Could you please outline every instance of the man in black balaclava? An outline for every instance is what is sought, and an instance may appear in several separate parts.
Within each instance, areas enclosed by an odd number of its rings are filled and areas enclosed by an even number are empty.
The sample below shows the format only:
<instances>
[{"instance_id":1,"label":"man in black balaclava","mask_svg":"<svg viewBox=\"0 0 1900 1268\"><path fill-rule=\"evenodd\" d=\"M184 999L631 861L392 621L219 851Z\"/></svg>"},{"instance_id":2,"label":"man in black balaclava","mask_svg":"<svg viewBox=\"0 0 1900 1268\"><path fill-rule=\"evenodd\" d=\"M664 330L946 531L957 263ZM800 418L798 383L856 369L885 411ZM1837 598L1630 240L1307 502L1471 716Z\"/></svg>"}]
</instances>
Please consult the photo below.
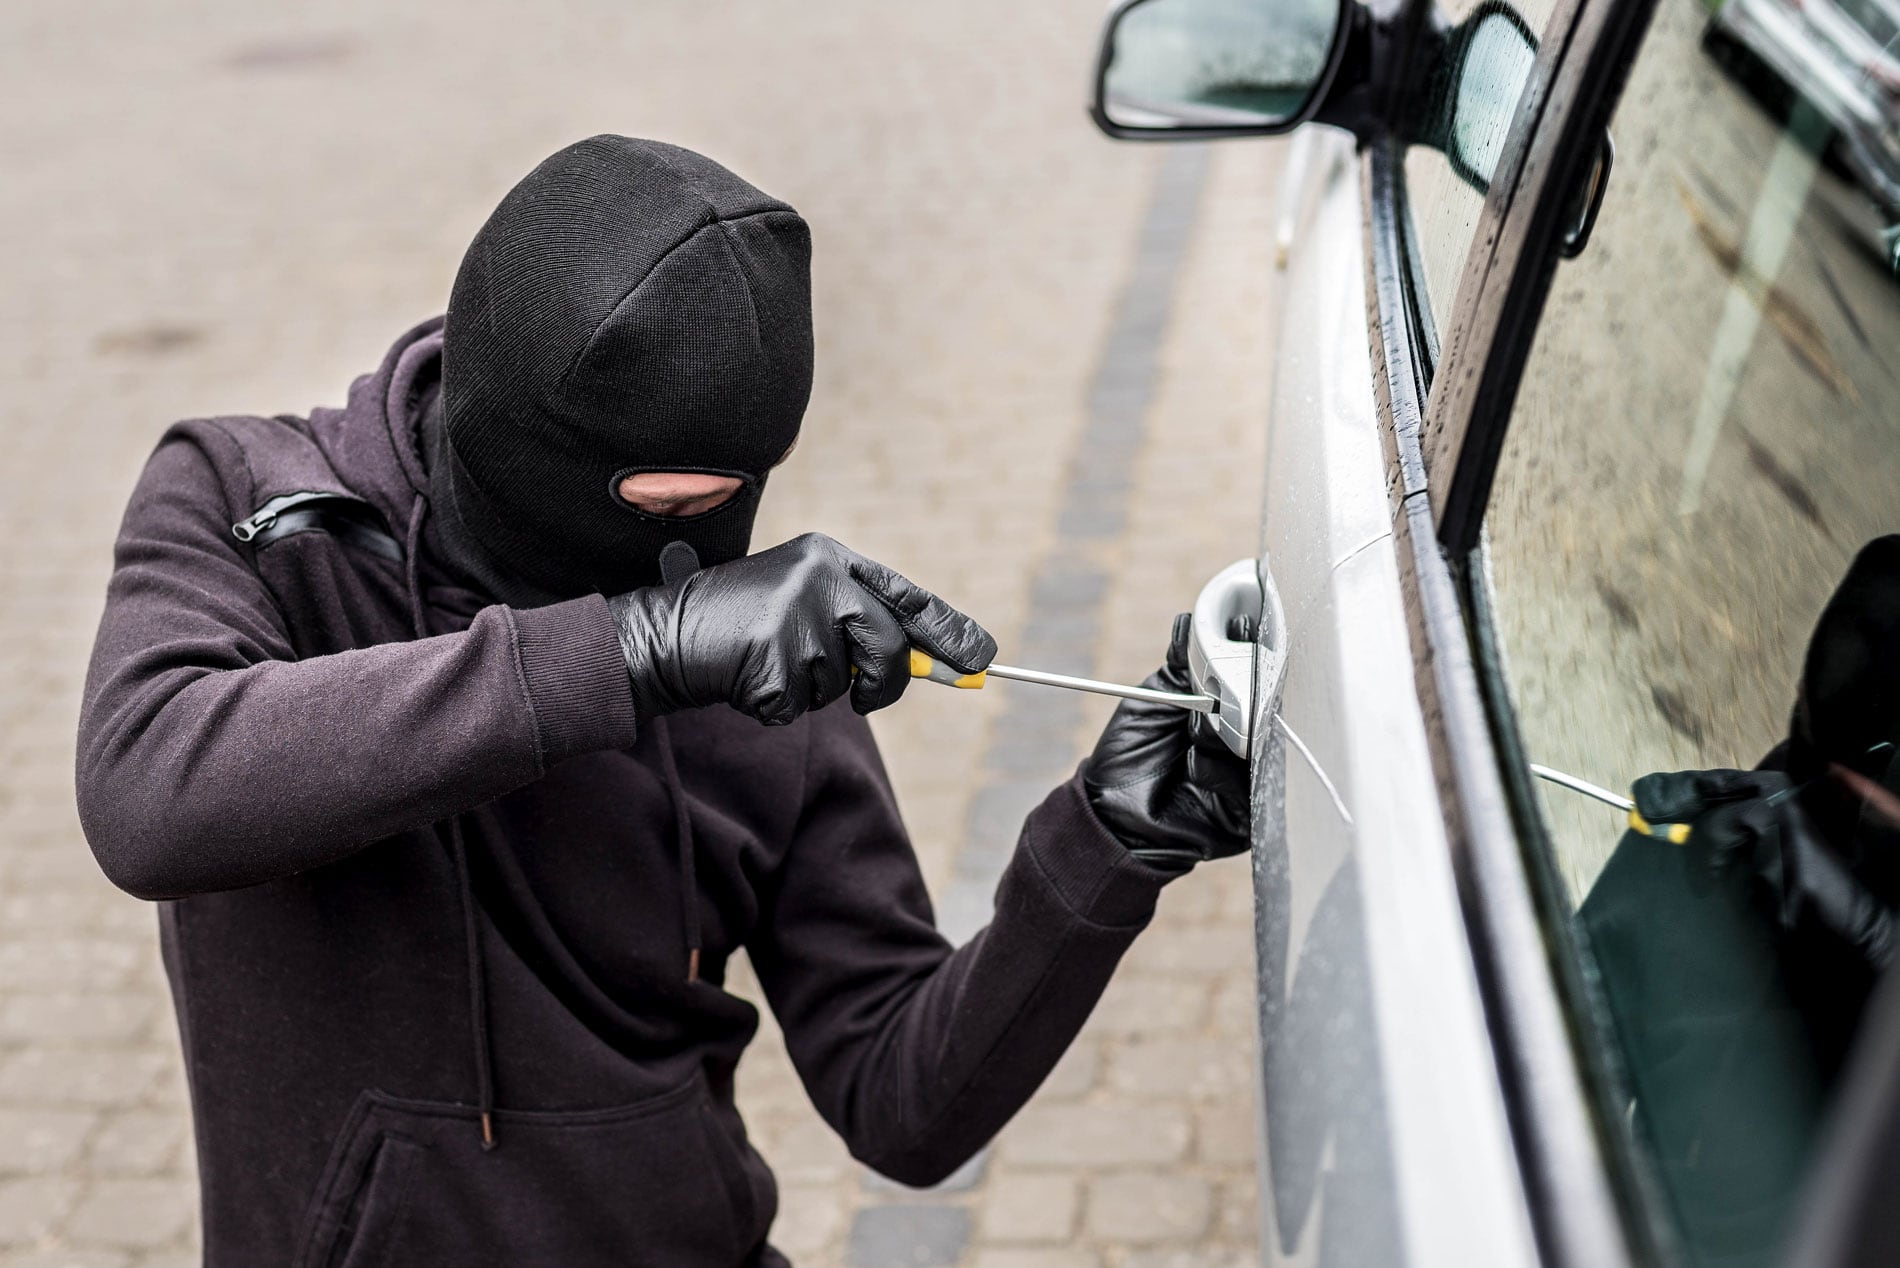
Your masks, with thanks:
<instances>
[{"instance_id":1,"label":"man in black balaclava","mask_svg":"<svg viewBox=\"0 0 1900 1268\"><path fill-rule=\"evenodd\" d=\"M813 381L809 230L798 214L697 153L652 143L600 136L551 157L512 191L476 236L452 290L443 343L445 443L431 474L432 499L444 521L475 546L490 579L561 598L590 591L615 594L659 583L659 550L674 539L691 544L703 565L728 562L745 555L766 475L795 441ZM676 472L732 478L738 489L718 509L684 519L643 514L620 497L619 486L629 475Z\"/></svg>"},{"instance_id":2,"label":"man in black balaclava","mask_svg":"<svg viewBox=\"0 0 1900 1268\"><path fill-rule=\"evenodd\" d=\"M340 410L181 422L160 441L128 509L81 715L78 784L81 819L102 869L128 891L158 900L196 1116L207 1265L784 1265L767 1241L778 1195L733 1106L734 1069L758 1022L753 1005L722 990L731 956L745 949L814 1104L864 1162L910 1185L947 1176L1005 1124L1062 1055L1170 877L1247 846L1246 769L1167 706L1124 702L1077 777L1056 788L1025 822L987 929L954 951L940 934L864 714L899 698L913 646L966 673L986 666L995 644L975 622L885 567L817 534L747 554L766 475L794 444L812 381L808 230L796 213L699 154L603 135L561 150L509 193L468 250L446 316L406 334ZM1151 686L1185 688L1185 620Z\"/></svg>"}]
</instances>

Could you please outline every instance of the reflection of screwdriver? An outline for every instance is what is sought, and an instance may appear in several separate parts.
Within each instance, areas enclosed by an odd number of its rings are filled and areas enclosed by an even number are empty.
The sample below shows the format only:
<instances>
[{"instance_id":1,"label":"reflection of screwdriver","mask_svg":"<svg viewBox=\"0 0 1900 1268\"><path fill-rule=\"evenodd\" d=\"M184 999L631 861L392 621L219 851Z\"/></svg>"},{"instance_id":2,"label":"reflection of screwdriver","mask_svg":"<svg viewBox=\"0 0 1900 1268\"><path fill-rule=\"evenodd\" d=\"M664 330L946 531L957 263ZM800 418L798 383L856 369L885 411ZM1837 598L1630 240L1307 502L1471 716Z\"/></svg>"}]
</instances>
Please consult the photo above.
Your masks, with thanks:
<instances>
[{"instance_id":1,"label":"reflection of screwdriver","mask_svg":"<svg viewBox=\"0 0 1900 1268\"><path fill-rule=\"evenodd\" d=\"M1679 845L1685 843L1690 835L1691 825L1684 823L1652 824L1643 817L1631 800L1579 778L1551 768L1532 763L1528 767L1537 777L1618 808L1627 814L1630 828L1641 835Z\"/></svg>"},{"instance_id":2,"label":"reflection of screwdriver","mask_svg":"<svg viewBox=\"0 0 1900 1268\"><path fill-rule=\"evenodd\" d=\"M913 648L910 652L910 676L963 689L981 689L989 676L1162 704L1203 713L1218 713L1218 699L1208 695L1170 692L1135 686L1130 686L992 663L986 670L964 675L949 666L938 662L925 653Z\"/></svg>"}]
</instances>

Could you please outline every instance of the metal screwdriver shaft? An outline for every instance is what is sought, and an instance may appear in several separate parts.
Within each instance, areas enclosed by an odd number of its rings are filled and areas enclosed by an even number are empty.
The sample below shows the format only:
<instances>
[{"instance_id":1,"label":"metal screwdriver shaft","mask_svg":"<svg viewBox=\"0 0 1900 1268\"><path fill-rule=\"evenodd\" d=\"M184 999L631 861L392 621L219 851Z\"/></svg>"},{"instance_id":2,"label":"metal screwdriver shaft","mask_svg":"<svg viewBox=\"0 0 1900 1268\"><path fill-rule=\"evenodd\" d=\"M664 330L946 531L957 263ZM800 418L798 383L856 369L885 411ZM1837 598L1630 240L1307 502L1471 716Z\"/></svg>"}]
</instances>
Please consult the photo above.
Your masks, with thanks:
<instances>
[{"instance_id":1,"label":"metal screwdriver shaft","mask_svg":"<svg viewBox=\"0 0 1900 1268\"><path fill-rule=\"evenodd\" d=\"M1154 703L1205 713L1218 712L1218 702L1215 697L1199 694L1169 692L992 663L984 670L971 674L965 674L913 647L909 654L909 675L961 689L981 689L990 677L1007 679Z\"/></svg>"},{"instance_id":2,"label":"metal screwdriver shaft","mask_svg":"<svg viewBox=\"0 0 1900 1268\"><path fill-rule=\"evenodd\" d=\"M1203 713L1212 713L1218 710L1218 702L1213 696L1162 691L992 663L986 670L987 676L1167 705Z\"/></svg>"}]
</instances>

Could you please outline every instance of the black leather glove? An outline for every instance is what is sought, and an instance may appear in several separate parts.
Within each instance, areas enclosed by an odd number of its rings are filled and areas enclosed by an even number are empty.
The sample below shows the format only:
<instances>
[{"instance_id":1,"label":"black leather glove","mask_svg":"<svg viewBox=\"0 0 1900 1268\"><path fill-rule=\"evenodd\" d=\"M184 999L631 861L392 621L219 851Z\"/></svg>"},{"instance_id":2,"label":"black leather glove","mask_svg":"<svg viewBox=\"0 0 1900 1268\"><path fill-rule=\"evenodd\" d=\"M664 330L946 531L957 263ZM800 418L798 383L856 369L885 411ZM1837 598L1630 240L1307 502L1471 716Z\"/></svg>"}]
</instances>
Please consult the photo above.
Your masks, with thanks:
<instances>
[{"instance_id":1,"label":"black leather glove","mask_svg":"<svg viewBox=\"0 0 1900 1268\"><path fill-rule=\"evenodd\" d=\"M726 703L768 725L783 725L850 692L853 708L863 714L896 702L909 683L908 652L912 645L966 673L984 669L996 652L995 640L975 622L893 571L820 534L809 534L765 551L608 599L631 680L637 717L644 719L692 708Z\"/></svg>"},{"instance_id":2,"label":"black leather glove","mask_svg":"<svg viewBox=\"0 0 1900 1268\"><path fill-rule=\"evenodd\" d=\"M1770 898L1778 924L1789 933L1814 927L1854 948L1872 968L1884 969L1893 958L1894 915L1885 903L1858 879L1826 841L1802 806L1789 775L1775 771L1714 770L1651 774L1638 780L1631 791L1639 812L1652 823L1690 823L1690 843L1704 845L1715 868L1743 867Z\"/></svg>"},{"instance_id":3,"label":"black leather glove","mask_svg":"<svg viewBox=\"0 0 1900 1268\"><path fill-rule=\"evenodd\" d=\"M1125 699L1116 709L1083 769L1084 789L1099 820L1136 858L1158 869L1178 874L1205 860L1243 853L1250 845L1250 789L1247 765L1201 722L1202 715L1159 704ZM1176 618L1165 666L1142 685L1171 692L1192 692L1186 661L1191 618L1185 613Z\"/></svg>"}]
</instances>

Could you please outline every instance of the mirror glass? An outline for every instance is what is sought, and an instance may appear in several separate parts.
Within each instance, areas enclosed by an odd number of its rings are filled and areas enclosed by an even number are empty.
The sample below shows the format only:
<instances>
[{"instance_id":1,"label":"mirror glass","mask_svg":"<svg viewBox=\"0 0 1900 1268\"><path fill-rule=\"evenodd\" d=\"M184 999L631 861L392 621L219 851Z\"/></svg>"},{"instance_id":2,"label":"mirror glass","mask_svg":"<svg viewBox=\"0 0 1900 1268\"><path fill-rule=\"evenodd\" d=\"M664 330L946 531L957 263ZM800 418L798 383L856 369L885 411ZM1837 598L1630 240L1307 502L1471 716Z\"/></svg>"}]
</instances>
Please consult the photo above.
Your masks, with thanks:
<instances>
[{"instance_id":1,"label":"mirror glass","mask_svg":"<svg viewBox=\"0 0 1900 1268\"><path fill-rule=\"evenodd\" d=\"M1513 11L1501 6L1480 14L1468 32L1456 83L1450 139L1451 157L1479 187L1488 189L1520 98L1536 58L1536 45L1532 35Z\"/></svg>"},{"instance_id":2,"label":"mirror glass","mask_svg":"<svg viewBox=\"0 0 1900 1268\"><path fill-rule=\"evenodd\" d=\"M1100 107L1110 122L1121 127L1158 130L1271 127L1293 121L1307 104L1324 76L1341 16L1339 0L1144 0L1124 10L1110 32Z\"/></svg>"}]
</instances>

